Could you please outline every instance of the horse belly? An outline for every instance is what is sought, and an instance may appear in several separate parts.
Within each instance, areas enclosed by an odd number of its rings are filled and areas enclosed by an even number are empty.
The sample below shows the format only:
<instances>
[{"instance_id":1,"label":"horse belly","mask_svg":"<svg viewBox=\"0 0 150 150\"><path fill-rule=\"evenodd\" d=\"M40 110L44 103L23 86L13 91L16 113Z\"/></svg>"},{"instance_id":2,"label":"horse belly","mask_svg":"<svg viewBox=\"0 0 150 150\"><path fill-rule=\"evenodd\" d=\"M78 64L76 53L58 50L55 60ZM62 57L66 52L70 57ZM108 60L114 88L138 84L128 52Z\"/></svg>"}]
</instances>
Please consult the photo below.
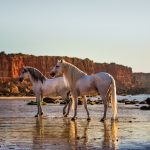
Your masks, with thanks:
<instances>
[{"instance_id":1,"label":"horse belly","mask_svg":"<svg viewBox=\"0 0 150 150\"><path fill-rule=\"evenodd\" d=\"M81 95L93 95L97 94L97 91L95 87L91 85L89 85L83 84L83 85L79 87L80 96Z\"/></svg>"},{"instance_id":2,"label":"horse belly","mask_svg":"<svg viewBox=\"0 0 150 150\"><path fill-rule=\"evenodd\" d=\"M56 88L54 88L54 87L50 85L51 86L46 86L42 88L43 95L46 96L57 96Z\"/></svg>"}]
</instances>

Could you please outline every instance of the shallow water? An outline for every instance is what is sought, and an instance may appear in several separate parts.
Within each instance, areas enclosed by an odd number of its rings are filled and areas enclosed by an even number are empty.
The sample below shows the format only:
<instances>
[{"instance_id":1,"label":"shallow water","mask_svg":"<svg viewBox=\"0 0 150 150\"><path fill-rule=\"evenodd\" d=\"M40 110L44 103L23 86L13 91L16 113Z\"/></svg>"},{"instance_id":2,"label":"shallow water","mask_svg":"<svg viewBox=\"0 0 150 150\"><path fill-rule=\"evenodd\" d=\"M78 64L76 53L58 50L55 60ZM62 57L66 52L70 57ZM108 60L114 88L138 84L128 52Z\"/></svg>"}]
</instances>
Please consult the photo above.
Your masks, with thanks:
<instances>
[{"instance_id":1,"label":"shallow water","mask_svg":"<svg viewBox=\"0 0 150 150\"><path fill-rule=\"evenodd\" d=\"M21 100L0 100L0 150L7 149L28 150L32 149L49 150L55 150L60 149L65 150L88 149L150 149L150 111L144 111L137 109L137 107L133 105L129 105L119 104L119 123L111 123L110 118L111 112L111 108L109 108L108 113L108 117L107 122L103 123L99 121L102 116L103 110L103 105L88 105L92 120L89 123L86 119L86 113L82 105L78 107L78 119L73 122L70 118L62 118L62 111L63 105L55 104L51 104L47 106L42 107L45 113L43 117L36 118L32 117L36 114L37 109L36 106L30 106L25 104L29 101L26 99ZM70 117L73 113L71 112Z\"/></svg>"},{"instance_id":2,"label":"shallow water","mask_svg":"<svg viewBox=\"0 0 150 150\"><path fill-rule=\"evenodd\" d=\"M118 100L122 100L125 99L133 101L133 100L140 101L147 100L145 99L150 98L150 94L139 94L137 95L125 95L127 96L118 95L117 98Z\"/></svg>"}]
</instances>

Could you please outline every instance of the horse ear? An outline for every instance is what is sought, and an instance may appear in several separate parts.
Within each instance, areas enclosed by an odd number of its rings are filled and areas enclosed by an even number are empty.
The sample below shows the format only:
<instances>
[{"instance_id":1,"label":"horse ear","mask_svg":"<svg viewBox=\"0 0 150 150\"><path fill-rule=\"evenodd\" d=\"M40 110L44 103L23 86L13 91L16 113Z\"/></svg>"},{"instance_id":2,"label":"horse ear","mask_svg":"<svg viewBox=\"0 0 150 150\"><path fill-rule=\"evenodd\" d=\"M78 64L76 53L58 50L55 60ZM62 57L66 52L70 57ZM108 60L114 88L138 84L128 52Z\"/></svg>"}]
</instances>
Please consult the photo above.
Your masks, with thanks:
<instances>
[{"instance_id":1,"label":"horse ear","mask_svg":"<svg viewBox=\"0 0 150 150\"><path fill-rule=\"evenodd\" d=\"M28 72L28 70L24 65L23 68L24 72Z\"/></svg>"},{"instance_id":2,"label":"horse ear","mask_svg":"<svg viewBox=\"0 0 150 150\"><path fill-rule=\"evenodd\" d=\"M57 61L60 63L63 63L65 61L62 59Z\"/></svg>"}]
</instances>

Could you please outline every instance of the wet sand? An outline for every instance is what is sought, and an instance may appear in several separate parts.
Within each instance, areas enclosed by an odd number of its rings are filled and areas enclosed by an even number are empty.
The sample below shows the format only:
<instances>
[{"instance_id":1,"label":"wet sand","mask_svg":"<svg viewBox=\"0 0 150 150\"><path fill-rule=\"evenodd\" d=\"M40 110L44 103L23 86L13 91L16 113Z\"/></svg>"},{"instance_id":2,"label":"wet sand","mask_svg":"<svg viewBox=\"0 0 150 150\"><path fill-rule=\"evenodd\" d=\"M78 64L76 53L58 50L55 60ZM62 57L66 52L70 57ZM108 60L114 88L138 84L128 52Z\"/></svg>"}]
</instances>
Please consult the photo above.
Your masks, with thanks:
<instances>
[{"instance_id":1,"label":"wet sand","mask_svg":"<svg viewBox=\"0 0 150 150\"><path fill-rule=\"evenodd\" d=\"M8 149L25 150L35 149L44 150L55 150L60 149L65 150L88 149L86 150L103 149L150 149L150 111L144 111L137 109L137 107L133 105L129 105L119 104L119 123L111 123L110 119L111 115L111 108L109 108L108 113L108 118L105 123L100 122L100 117L102 117L103 109L103 105L88 105L92 120L89 123L86 119L86 113L83 106L78 106L78 119L75 121L71 121L71 117L73 113L71 112L68 118L62 118L62 111L63 105L55 104L50 104L47 106L43 106L44 116L37 118L33 118L37 110L37 106L32 106L26 105L28 98L22 98L22 100L17 99L11 100L6 100L1 99L0 102L0 150Z\"/></svg>"}]
</instances>

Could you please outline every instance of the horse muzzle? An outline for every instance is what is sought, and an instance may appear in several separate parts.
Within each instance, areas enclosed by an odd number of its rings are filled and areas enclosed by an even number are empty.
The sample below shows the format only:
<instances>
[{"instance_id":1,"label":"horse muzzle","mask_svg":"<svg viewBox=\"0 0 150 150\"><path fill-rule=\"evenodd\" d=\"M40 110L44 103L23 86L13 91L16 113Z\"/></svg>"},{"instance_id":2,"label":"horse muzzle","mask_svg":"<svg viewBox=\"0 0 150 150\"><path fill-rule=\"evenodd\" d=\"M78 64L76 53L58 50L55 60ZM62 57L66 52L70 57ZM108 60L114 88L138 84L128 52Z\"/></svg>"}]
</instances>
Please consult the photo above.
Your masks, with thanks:
<instances>
[{"instance_id":1,"label":"horse muzzle","mask_svg":"<svg viewBox=\"0 0 150 150\"><path fill-rule=\"evenodd\" d=\"M55 72L52 72L49 74L53 77L56 75Z\"/></svg>"},{"instance_id":2,"label":"horse muzzle","mask_svg":"<svg viewBox=\"0 0 150 150\"><path fill-rule=\"evenodd\" d=\"M19 81L22 82L23 80L22 76L21 78L20 76Z\"/></svg>"}]
</instances>

